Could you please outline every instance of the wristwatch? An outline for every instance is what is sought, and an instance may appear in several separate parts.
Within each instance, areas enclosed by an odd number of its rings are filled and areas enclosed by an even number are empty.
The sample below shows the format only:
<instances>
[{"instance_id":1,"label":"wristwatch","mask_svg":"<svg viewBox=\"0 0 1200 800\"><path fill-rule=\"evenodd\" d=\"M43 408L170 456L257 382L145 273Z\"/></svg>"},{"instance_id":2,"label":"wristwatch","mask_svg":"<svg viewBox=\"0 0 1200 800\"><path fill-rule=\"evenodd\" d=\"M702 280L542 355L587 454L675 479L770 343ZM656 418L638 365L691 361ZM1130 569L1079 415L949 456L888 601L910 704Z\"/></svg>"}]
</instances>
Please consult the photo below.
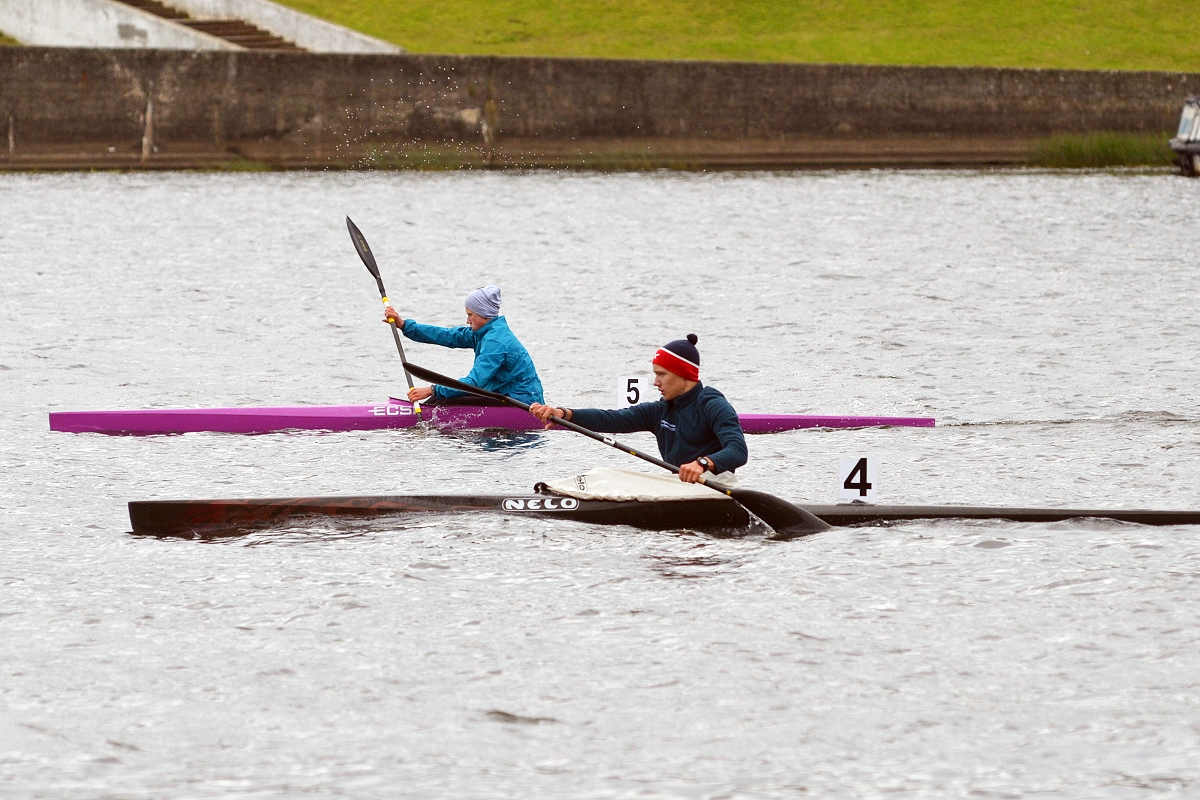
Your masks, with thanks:
<instances>
[{"instance_id":1,"label":"wristwatch","mask_svg":"<svg viewBox=\"0 0 1200 800\"><path fill-rule=\"evenodd\" d=\"M700 464L705 471L713 471L713 465L710 459L704 456L702 456L697 459L697 463Z\"/></svg>"}]
</instances>

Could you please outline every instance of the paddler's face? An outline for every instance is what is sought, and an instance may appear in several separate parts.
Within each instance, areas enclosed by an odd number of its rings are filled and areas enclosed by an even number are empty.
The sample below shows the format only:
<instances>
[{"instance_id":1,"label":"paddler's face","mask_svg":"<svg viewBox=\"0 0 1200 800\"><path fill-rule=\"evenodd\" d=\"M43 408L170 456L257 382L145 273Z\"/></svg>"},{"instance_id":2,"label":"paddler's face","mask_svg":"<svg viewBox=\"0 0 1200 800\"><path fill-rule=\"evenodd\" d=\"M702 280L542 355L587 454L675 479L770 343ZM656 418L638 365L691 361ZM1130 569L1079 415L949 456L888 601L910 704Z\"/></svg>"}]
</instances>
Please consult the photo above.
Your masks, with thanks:
<instances>
[{"instance_id":1,"label":"paddler's face","mask_svg":"<svg viewBox=\"0 0 1200 800\"><path fill-rule=\"evenodd\" d=\"M685 392L687 388L687 381L682 377L658 365L654 365L652 369L655 376L654 385L660 392L664 400L672 400Z\"/></svg>"},{"instance_id":2,"label":"paddler's face","mask_svg":"<svg viewBox=\"0 0 1200 800\"><path fill-rule=\"evenodd\" d=\"M466 310L467 322L473 331L477 331L487 323L490 319L481 316L469 310Z\"/></svg>"}]
</instances>

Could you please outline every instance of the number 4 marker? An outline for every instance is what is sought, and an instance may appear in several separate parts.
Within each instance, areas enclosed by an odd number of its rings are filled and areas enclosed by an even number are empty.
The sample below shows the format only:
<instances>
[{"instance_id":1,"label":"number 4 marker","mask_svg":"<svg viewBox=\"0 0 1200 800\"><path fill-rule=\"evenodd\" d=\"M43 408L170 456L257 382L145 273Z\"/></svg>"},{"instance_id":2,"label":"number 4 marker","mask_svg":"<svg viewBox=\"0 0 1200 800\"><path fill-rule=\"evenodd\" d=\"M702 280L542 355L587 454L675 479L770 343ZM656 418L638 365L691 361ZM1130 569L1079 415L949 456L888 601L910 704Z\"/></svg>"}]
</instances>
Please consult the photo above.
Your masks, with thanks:
<instances>
[{"instance_id":1,"label":"number 4 marker","mask_svg":"<svg viewBox=\"0 0 1200 800\"><path fill-rule=\"evenodd\" d=\"M839 502L853 502L874 503L877 498L878 472L878 461L871 457L852 457L839 458Z\"/></svg>"}]
</instances>

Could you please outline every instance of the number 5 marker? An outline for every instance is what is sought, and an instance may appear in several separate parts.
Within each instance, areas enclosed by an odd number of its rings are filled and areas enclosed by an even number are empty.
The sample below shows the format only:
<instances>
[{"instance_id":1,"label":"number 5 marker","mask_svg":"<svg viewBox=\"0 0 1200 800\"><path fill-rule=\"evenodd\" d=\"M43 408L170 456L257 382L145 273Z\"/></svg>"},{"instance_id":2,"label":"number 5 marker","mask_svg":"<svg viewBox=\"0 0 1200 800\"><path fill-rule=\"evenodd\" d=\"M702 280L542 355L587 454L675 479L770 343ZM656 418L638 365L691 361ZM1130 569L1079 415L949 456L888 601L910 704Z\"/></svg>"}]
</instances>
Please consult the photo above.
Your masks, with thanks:
<instances>
[{"instance_id":1,"label":"number 5 marker","mask_svg":"<svg viewBox=\"0 0 1200 800\"><path fill-rule=\"evenodd\" d=\"M627 377L619 379L617 394L617 409L635 405L646 399L648 390L653 386L648 377Z\"/></svg>"}]
</instances>

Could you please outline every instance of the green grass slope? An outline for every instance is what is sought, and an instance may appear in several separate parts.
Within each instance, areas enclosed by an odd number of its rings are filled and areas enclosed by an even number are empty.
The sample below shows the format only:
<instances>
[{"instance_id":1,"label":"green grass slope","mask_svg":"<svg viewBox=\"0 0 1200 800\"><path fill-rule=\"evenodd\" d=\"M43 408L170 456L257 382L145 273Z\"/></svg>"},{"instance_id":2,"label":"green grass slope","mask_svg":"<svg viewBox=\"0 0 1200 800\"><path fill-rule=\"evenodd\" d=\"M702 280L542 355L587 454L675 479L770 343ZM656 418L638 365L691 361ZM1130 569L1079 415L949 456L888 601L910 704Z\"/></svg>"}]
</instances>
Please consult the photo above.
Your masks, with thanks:
<instances>
[{"instance_id":1,"label":"green grass slope","mask_svg":"<svg viewBox=\"0 0 1200 800\"><path fill-rule=\"evenodd\" d=\"M1140 70L1200 71L1200 45L1193 16L1179 0L1031 0L1022 4L992 0L775 0L414 0L283 0L286 5L398 44L416 53L434 53L787 62Z\"/></svg>"}]
</instances>

